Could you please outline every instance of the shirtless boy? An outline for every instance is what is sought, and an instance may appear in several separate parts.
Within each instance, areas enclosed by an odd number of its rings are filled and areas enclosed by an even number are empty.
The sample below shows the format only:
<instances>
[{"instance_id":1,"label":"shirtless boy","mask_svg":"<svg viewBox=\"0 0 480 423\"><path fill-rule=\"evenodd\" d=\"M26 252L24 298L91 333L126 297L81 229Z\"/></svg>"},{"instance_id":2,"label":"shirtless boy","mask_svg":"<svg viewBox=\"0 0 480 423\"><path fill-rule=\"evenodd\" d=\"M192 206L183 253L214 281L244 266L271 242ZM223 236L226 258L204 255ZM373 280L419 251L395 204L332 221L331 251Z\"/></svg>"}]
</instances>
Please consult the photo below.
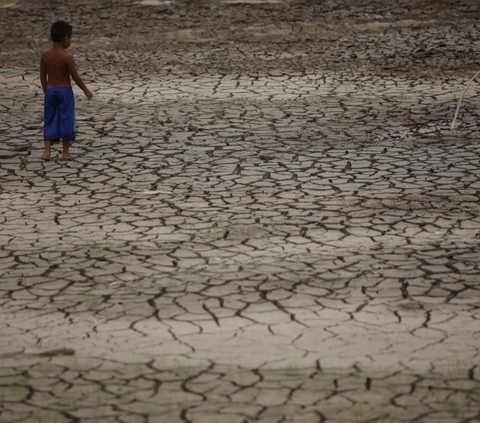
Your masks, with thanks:
<instances>
[{"instance_id":1,"label":"shirtless boy","mask_svg":"<svg viewBox=\"0 0 480 423\"><path fill-rule=\"evenodd\" d=\"M77 72L73 56L65 51L71 45L73 29L67 22L59 21L53 24L51 28L51 38L54 43L53 47L42 53L40 67L40 76L42 88L45 94L44 113L44 131L45 151L42 157L47 162L50 158L52 141L63 140L63 160L69 160L73 159L69 152L70 142L75 140L75 111L74 96L70 76L83 91L89 100L94 96L88 89Z\"/></svg>"}]
</instances>

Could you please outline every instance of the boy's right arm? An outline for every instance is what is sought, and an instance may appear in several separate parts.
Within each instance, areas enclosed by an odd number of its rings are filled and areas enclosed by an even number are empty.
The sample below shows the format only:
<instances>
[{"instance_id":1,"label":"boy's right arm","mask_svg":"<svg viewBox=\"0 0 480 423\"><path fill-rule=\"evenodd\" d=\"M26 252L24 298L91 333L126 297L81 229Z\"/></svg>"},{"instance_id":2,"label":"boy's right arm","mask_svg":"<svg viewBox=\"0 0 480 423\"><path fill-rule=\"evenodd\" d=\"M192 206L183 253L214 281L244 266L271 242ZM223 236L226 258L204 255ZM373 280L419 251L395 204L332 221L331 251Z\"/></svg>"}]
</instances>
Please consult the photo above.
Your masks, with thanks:
<instances>
[{"instance_id":1,"label":"boy's right arm","mask_svg":"<svg viewBox=\"0 0 480 423\"><path fill-rule=\"evenodd\" d=\"M44 94L46 93L47 85L47 71L43 55L42 55L40 63L40 78L42 87Z\"/></svg>"},{"instance_id":2,"label":"boy's right arm","mask_svg":"<svg viewBox=\"0 0 480 423\"><path fill-rule=\"evenodd\" d=\"M73 56L69 55L67 59L68 67L70 73L73 79L79 88L83 91L89 100L93 97L93 95L88 89L84 83L82 79L78 73Z\"/></svg>"}]
</instances>

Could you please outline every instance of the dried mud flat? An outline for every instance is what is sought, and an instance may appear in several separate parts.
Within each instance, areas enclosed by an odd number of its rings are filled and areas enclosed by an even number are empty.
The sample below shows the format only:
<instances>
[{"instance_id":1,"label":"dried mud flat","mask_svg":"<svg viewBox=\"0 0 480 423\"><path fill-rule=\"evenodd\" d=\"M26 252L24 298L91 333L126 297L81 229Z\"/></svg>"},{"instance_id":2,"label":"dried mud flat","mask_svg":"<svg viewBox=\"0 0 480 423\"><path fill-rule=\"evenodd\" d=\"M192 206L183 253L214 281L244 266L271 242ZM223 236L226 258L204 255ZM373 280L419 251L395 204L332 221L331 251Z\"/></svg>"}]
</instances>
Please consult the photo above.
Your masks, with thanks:
<instances>
[{"instance_id":1,"label":"dried mud flat","mask_svg":"<svg viewBox=\"0 0 480 423\"><path fill-rule=\"evenodd\" d=\"M183 423L380 422L461 423L480 421L480 268L480 148L478 144L478 86L474 83L465 96L456 128L450 129L458 97L478 68L480 4L473 1L246 1L77 0L67 1L0 1L0 422L142 422ZM78 142L72 148L77 160L42 162L42 97L37 72L39 52L49 44L46 35L52 20L69 19L75 29L73 50L81 73L96 95L90 103L77 95Z\"/></svg>"}]
</instances>

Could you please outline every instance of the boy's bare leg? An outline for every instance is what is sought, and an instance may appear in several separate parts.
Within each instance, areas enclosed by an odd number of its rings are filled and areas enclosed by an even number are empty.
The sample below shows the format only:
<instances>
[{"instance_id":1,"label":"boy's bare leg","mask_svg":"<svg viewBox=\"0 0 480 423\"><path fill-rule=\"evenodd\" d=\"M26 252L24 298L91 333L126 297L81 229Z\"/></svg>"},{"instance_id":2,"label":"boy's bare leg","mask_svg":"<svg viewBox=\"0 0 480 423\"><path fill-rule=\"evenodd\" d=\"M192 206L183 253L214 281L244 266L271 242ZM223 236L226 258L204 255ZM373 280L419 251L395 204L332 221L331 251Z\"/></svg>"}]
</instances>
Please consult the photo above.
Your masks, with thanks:
<instances>
[{"instance_id":1,"label":"boy's bare leg","mask_svg":"<svg viewBox=\"0 0 480 423\"><path fill-rule=\"evenodd\" d=\"M45 150L43 156L42 154L42 159L46 160L47 162L50 158L51 152L51 141L45 141Z\"/></svg>"},{"instance_id":2,"label":"boy's bare leg","mask_svg":"<svg viewBox=\"0 0 480 423\"><path fill-rule=\"evenodd\" d=\"M70 155L69 151L70 145L70 141L63 140L63 159L66 160L71 160L74 158Z\"/></svg>"}]
</instances>

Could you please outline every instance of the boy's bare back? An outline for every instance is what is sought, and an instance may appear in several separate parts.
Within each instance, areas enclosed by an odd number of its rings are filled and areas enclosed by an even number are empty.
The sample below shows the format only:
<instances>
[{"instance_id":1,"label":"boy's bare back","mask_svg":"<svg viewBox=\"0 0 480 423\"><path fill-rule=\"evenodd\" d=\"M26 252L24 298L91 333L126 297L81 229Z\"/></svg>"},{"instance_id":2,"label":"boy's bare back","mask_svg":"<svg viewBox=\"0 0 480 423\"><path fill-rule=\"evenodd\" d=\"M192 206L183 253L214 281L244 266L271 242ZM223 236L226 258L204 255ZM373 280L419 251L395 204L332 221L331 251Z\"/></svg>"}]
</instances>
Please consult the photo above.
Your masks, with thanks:
<instances>
[{"instance_id":1,"label":"boy's bare back","mask_svg":"<svg viewBox=\"0 0 480 423\"><path fill-rule=\"evenodd\" d=\"M48 88L67 86L71 85L70 75L75 82L82 90L89 99L93 96L85 85L78 73L73 56L65 51L63 47L55 45L55 46L43 52L40 65L42 86L45 92Z\"/></svg>"},{"instance_id":2,"label":"boy's bare back","mask_svg":"<svg viewBox=\"0 0 480 423\"><path fill-rule=\"evenodd\" d=\"M69 68L73 60L73 56L61 49L53 47L43 52L41 59L41 64L44 66L47 77L47 88L66 86L70 86L71 84L70 76L71 72Z\"/></svg>"}]
</instances>

